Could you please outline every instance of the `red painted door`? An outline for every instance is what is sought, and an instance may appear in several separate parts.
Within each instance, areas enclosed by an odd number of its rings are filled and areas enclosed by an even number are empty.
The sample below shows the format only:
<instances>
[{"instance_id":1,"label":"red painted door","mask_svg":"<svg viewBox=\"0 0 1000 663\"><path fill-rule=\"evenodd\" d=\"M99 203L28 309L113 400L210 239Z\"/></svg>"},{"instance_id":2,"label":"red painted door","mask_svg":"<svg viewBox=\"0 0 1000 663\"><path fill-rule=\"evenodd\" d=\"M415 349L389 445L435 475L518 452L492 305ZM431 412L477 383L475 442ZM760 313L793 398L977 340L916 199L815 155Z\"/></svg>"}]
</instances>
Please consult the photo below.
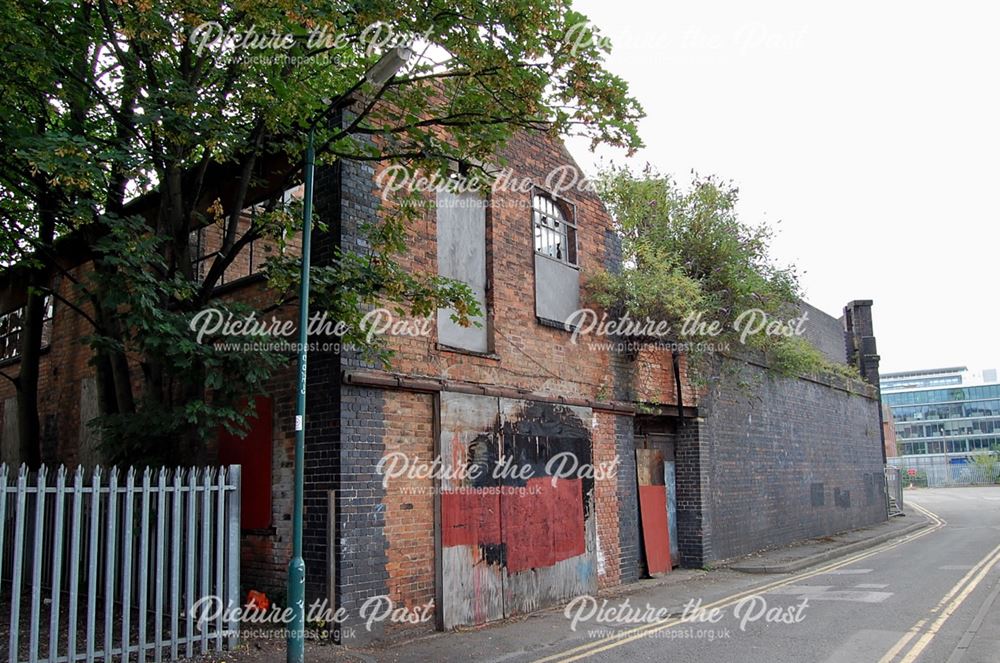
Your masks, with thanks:
<instances>
[{"instance_id":1,"label":"red painted door","mask_svg":"<svg viewBox=\"0 0 1000 663\"><path fill-rule=\"evenodd\" d=\"M221 465L241 464L241 526L245 529L264 529L272 526L272 446L273 432L272 401L269 397L259 396L255 400L256 415L248 420L246 430L243 435L235 435L221 428L219 434L219 461Z\"/></svg>"}]
</instances>

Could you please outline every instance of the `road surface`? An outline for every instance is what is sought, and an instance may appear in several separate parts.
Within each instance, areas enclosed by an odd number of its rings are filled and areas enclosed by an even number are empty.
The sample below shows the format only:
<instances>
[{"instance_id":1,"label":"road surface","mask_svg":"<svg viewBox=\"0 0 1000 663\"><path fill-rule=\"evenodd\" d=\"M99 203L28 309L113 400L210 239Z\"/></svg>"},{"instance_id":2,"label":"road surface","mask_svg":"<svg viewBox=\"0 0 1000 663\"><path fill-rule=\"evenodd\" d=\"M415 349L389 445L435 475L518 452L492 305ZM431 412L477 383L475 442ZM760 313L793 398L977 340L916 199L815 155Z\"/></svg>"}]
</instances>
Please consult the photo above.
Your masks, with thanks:
<instances>
[{"instance_id":1,"label":"road surface","mask_svg":"<svg viewBox=\"0 0 1000 663\"><path fill-rule=\"evenodd\" d=\"M827 663L976 663L1000 660L1000 487L922 490L906 492L907 502L932 514L934 525L903 538L790 575L753 576L727 571L712 572L677 587L665 587L617 597L604 604L548 614L471 633L451 633L396 647L374 656L385 661L465 660L550 663L576 661L636 661L772 663L811 661ZM687 622L678 609L687 604Z\"/></svg>"}]
</instances>

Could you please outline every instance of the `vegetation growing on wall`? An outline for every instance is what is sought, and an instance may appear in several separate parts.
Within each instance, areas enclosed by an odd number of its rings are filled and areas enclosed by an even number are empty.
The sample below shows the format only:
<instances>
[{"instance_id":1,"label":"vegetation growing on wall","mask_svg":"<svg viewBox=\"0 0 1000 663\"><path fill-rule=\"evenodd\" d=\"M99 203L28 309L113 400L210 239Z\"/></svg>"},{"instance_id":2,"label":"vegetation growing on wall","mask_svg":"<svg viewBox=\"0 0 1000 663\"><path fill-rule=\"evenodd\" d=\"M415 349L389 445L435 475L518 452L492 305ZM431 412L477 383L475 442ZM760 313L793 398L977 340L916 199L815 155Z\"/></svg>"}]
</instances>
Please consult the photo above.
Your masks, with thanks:
<instances>
[{"instance_id":1,"label":"vegetation growing on wall","mask_svg":"<svg viewBox=\"0 0 1000 663\"><path fill-rule=\"evenodd\" d=\"M621 244L623 265L620 271L589 273L586 284L589 301L618 315L627 314L632 318L667 321L674 341L708 342L737 349L741 346L766 353L773 368L781 374L826 373L858 377L850 367L828 361L817 348L795 331L801 291L794 266L778 266L769 252L774 230L766 223L751 225L737 216L738 190L731 182L695 174L689 187L680 186L675 180L648 167L639 175L626 168L606 170L597 180L599 190L612 215ZM687 352L694 370L707 366L696 351ZM769 320L768 325L748 324L752 315L756 321Z\"/></svg>"}]
</instances>

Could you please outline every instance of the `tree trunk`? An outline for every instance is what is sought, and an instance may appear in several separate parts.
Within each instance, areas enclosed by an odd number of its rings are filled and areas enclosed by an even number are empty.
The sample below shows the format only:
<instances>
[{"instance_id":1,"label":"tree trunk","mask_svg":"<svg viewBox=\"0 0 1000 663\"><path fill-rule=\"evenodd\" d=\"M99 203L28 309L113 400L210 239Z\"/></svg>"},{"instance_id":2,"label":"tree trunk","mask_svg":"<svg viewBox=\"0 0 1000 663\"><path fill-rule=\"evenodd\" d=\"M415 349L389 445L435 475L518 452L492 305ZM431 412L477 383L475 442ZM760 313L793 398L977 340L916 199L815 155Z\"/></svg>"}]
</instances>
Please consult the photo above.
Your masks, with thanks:
<instances>
[{"instance_id":1,"label":"tree trunk","mask_svg":"<svg viewBox=\"0 0 1000 663\"><path fill-rule=\"evenodd\" d=\"M38 404L38 384L40 368L41 344L45 310L45 296L42 291L50 286L45 272L35 269L29 276L29 292L22 316L19 349L19 374L17 380L17 408L19 449L21 460L32 468L37 468L41 463L41 435ZM39 215L38 241L43 246L51 246L55 233L55 202L44 177L38 176L36 180Z\"/></svg>"},{"instance_id":2,"label":"tree trunk","mask_svg":"<svg viewBox=\"0 0 1000 663\"><path fill-rule=\"evenodd\" d=\"M38 386L41 340L44 315L44 296L37 294L29 294L27 303L23 311L19 351L20 361L20 370L17 380L17 417L20 461L35 470L41 463L41 441L38 402Z\"/></svg>"}]
</instances>

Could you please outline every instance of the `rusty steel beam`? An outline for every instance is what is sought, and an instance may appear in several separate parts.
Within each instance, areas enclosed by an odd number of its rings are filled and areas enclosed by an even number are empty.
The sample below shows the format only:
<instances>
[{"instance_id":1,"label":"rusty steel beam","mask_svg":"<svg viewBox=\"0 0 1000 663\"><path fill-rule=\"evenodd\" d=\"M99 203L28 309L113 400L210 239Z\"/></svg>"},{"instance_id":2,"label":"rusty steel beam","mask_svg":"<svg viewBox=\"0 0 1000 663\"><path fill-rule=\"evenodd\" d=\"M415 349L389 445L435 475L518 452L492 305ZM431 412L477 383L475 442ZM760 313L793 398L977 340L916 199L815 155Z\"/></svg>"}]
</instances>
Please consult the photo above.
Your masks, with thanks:
<instances>
[{"instance_id":1,"label":"rusty steel beam","mask_svg":"<svg viewBox=\"0 0 1000 663\"><path fill-rule=\"evenodd\" d=\"M636 413L636 406L622 401L605 401L594 399L558 396L534 393L527 390L446 379L440 379L421 377L411 377L386 371L370 370L349 370L342 373L344 384L427 393L450 392L529 400L550 403L585 407L633 417ZM697 408L689 406L682 408L683 417L697 417ZM675 414L677 409L674 405L662 408L671 414Z\"/></svg>"}]
</instances>

